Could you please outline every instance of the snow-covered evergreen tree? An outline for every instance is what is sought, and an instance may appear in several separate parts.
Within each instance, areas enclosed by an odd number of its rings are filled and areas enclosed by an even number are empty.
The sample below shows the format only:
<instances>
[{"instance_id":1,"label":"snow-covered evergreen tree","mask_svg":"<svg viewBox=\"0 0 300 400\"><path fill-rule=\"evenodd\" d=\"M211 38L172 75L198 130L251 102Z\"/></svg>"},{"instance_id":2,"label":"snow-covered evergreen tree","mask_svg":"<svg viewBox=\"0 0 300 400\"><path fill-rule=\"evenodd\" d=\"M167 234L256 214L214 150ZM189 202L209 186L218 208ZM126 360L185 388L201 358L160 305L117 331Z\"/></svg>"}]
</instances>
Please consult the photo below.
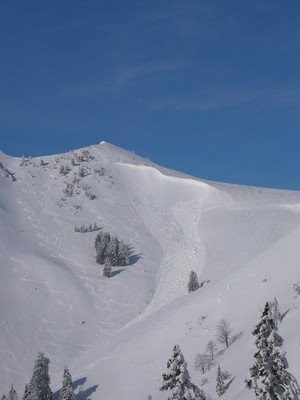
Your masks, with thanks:
<instances>
[{"instance_id":1,"label":"snow-covered evergreen tree","mask_svg":"<svg viewBox=\"0 0 300 400\"><path fill-rule=\"evenodd\" d=\"M273 302L270 302L270 313L273 319L275 324L276 324L276 328L278 329L278 324L282 322L282 316L280 311L279 308L278 302L276 297L275 297Z\"/></svg>"},{"instance_id":2,"label":"snow-covered evergreen tree","mask_svg":"<svg viewBox=\"0 0 300 400\"><path fill-rule=\"evenodd\" d=\"M225 386L223 374L219 365L218 366L217 374L216 385L216 392L218 396L222 396L225 392L226 391Z\"/></svg>"},{"instance_id":3,"label":"snow-covered evergreen tree","mask_svg":"<svg viewBox=\"0 0 300 400\"><path fill-rule=\"evenodd\" d=\"M115 237L111 237L111 239L107 246L106 255L106 259L109 261L110 265L116 266L117 264L118 266L118 242L117 237L113 236Z\"/></svg>"},{"instance_id":4,"label":"snow-covered evergreen tree","mask_svg":"<svg viewBox=\"0 0 300 400\"><path fill-rule=\"evenodd\" d=\"M196 291L200 287L197 275L195 271L191 271L189 277L188 287L188 291L191 292Z\"/></svg>"},{"instance_id":5,"label":"snow-covered evergreen tree","mask_svg":"<svg viewBox=\"0 0 300 400\"><path fill-rule=\"evenodd\" d=\"M181 351L179 345L175 345L173 349L173 353L167 364L168 372L163 374L163 383L160 389L162 391L166 390L170 390L171 394L168 400L205 400L204 392L191 382L189 374L187 368L187 364Z\"/></svg>"},{"instance_id":6,"label":"snow-covered evergreen tree","mask_svg":"<svg viewBox=\"0 0 300 400\"><path fill-rule=\"evenodd\" d=\"M3 394L1 397L1 400L7 400L7 396ZM20 163L20 165L21 165L21 164Z\"/></svg>"},{"instance_id":7,"label":"snow-covered evergreen tree","mask_svg":"<svg viewBox=\"0 0 300 400\"><path fill-rule=\"evenodd\" d=\"M85 167L81 166L79 169L78 174L78 176L82 178L86 176L87 175L87 171L86 171Z\"/></svg>"},{"instance_id":8,"label":"snow-covered evergreen tree","mask_svg":"<svg viewBox=\"0 0 300 400\"><path fill-rule=\"evenodd\" d=\"M107 259L104 264L103 271L103 277L105 277L110 278L111 276L111 270L112 268L109 260Z\"/></svg>"},{"instance_id":9,"label":"snow-covered evergreen tree","mask_svg":"<svg viewBox=\"0 0 300 400\"><path fill-rule=\"evenodd\" d=\"M106 250L107 246L111 239L111 237L109 233L105 232L100 232L97 236L95 240L96 258L96 262L100 264L102 264L105 262L106 254Z\"/></svg>"},{"instance_id":10,"label":"snow-covered evergreen tree","mask_svg":"<svg viewBox=\"0 0 300 400\"><path fill-rule=\"evenodd\" d=\"M76 398L74 391L72 387L72 378L70 373L67 367L65 367L63 375L63 380L62 387L60 393L59 400L75 400Z\"/></svg>"},{"instance_id":11,"label":"snow-covered evergreen tree","mask_svg":"<svg viewBox=\"0 0 300 400\"><path fill-rule=\"evenodd\" d=\"M286 362L285 357L280 347L280 341L278 341L277 326L272 317L269 303L267 302L261 317L253 332L255 339L255 343L257 350L254 355L255 361L249 370L250 377L245 380L246 388L254 390L256 398L260 400L294 400L294 387L295 379L286 369Z\"/></svg>"},{"instance_id":12,"label":"snow-covered evergreen tree","mask_svg":"<svg viewBox=\"0 0 300 400\"><path fill-rule=\"evenodd\" d=\"M119 241L118 244L118 255L119 261L121 266L129 265L130 263L128 246L122 241Z\"/></svg>"},{"instance_id":13,"label":"snow-covered evergreen tree","mask_svg":"<svg viewBox=\"0 0 300 400\"><path fill-rule=\"evenodd\" d=\"M129 265L130 262L129 257L129 249L127 245L116 237L112 237L109 233L105 232L100 232L97 236L95 240L96 258L96 262L100 264L104 264L106 260L109 260L111 266L122 266Z\"/></svg>"},{"instance_id":14,"label":"snow-covered evergreen tree","mask_svg":"<svg viewBox=\"0 0 300 400\"><path fill-rule=\"evenodd\" d=\"M25 387L24 393L22 399L22 400L26 400L30 399L30 393L31 393L30 389L30 385L26 384Z\"/></svg>"},{"instance_id":15,"label":"snow-covered evergreen tree","mask_svg":"<svg viewBox=\"0 0 300 400\"><path fill-rule=\"evenodd\" d=\"M8 395L8 400L18 400L18 399L17 393L13 386L12 384L9 392Z\"/></svg>"},{"instance_id":16,"label":"snow-covered evergreen tree","mask_svg":"<svg viewBox=\"0 0 300 400\"><path fill-rule=\"evenodd\" d=\"M69 166L65 165L61 165L59 169L59 172L60 174L65 176L66 175L70 172L71 168Z\"/></svg>"},{"instance_id":17,"label":"snow-covered evergreen tree","mask_svg":"<svg viewBox=\"0 0 300 400\"><path fill-rule=\"evenodd\" d=\"M29 400L52 400L52 392L49 385L50 383L50 379L48 371L49 371L49 364L50 362L48 358L44 356L44 354L40 352L37 357L34 367L32 377L30 381L29 388L30 393Z\"/></svg>"}]
</instances>

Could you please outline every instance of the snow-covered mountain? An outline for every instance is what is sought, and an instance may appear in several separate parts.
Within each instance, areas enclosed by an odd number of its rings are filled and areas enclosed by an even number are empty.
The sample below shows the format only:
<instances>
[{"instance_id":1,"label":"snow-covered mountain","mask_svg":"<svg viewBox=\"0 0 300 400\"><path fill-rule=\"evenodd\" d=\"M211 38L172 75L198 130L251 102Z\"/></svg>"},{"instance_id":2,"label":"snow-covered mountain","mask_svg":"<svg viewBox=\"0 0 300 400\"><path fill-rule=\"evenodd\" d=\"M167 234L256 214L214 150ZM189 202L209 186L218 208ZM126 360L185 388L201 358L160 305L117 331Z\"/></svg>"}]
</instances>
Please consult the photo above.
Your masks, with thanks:
<instances>
[{"instance_id":1,"label":"snow-covered mountain","mask_svg":"<svg viewBox=\"0 0 300 400\"><path fill-rule=\"evenodd\" d=\"M229 321L236 339L229 348L218 355L218 363L231 374L232 380L223 400L251 400L254 394L245 389L244 381L255 350L251 333L259 318L265 302L277 297L284 318L280 328L291 372L300 380L300 323L299 314L300 298L293 289L293 284L299 282L300 238L300 193L208 182L160 167L136 155L101 141L98 145L60 155L29 159L13 158L0 152L0 392L7 392L13 382L20 395L31 375L33 363L38 351L43 351L50 359L51 384L53 391L59 389L64 365L68 364L78 391L81 387L81 398L120 400L145 399L150 392L155 400L166 399L167 393L159 391L162 376L174 344L179 344L185 356L192 379L199 386L204 376L194 368L195 355L204 351L208 341L215 338L216 326L221 317ZM112 278L103 278L100 267L95 261L94 242L97 232L78 233L73 227L95 223L123 240L132 247L131 266L115 267ZM195 293L186 293L190 270L196 271L200 280L207 282ZM215 366L205 374L208 382L202 388L215 399Z\"/></svg>"}]
</instances>

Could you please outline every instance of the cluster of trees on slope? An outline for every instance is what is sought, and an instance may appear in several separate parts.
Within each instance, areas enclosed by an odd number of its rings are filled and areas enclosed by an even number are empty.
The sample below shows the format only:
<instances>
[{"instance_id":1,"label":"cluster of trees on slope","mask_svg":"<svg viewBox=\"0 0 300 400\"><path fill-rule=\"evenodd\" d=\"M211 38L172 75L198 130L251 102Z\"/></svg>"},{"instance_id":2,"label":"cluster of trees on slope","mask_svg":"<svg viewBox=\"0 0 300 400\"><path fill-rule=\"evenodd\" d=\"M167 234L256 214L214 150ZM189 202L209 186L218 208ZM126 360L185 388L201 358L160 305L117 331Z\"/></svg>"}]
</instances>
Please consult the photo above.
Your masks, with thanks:
<instances>
[{"instance_id":1,"label":"cluster of trees on slope","mask_svg":"<svg viewBox=\"0 0 300 400\"><path fill-rule=\"evenodd\" d=\"M216 362L219 352L217 344L214 340L210 340L207 344L206 348L204 353L198 353L195 358L194 367L198 370L203 374L204 374L216 365ZM216 338L219 343L227 348L232 344L235 338L232 335L232 330L229 323L226 319L221 319L218 323L216 329ZM223 381L230 379L230 374L223 370L221 374ZM207 380L204 378L202 382L203 384L207 383Z\"/></svg>"},{"instance_id":2,"label":"cluster of trees on slope","mask_svg":"<svg viewBox=\"0 0 300 400\"><path fill-rule=\"evenodd\" d=\"M163 384L159 390L171 390L171 396L167 399L172 400L204 400L208 399L204 391L191 382L187 368L187 364L181 351L179 345L175 345L173 349L173 353L167 364L168 372L163 374ZM195 367L204 373L214 365L217 355L217 344L213 341L209 341L206 348L207 352L206 355L198 354L195 361ZM231 329L227 320L221 319L218 324L216 336L218 341L226 346L227 349L232 342ZM216 380L216 393L220 396L224 394L226 390L225 381L229 379L230 375L226 371L222 371L219 365L218 366Z\"/></svg>"},{"instance_id":3,"label":"cluster of trees on slope","mask_svg":"<svg viewBox=\"0 0 300 400\"><path fill-rule=\"evenodd\" d=\"M32 376L29 384L26 384L22 400L53 400L53 394L50 387L49 366L50 360L42 353L38 353L33 370ZM63 373L63 378L62 387L60 391L59 400L75 400L76 398L72 385L72 378L70 372L66 366ZM18 400L18 396L17 393L12 385L8 395L3 395L1 400Z\"/></svg>"},{"instance_id":4,"label":"cluster of trees on slope","mask_svg":"<svg viewBox=\"0 0 300 400\"><path fill-rule=\"evenodd\" d=\"M171 395L167 400L208 400L208 398L204 391L194 384L191 381L189 373L187 369L187 364L181 351L179 345L175 345L173 349L173 353L167 364L168 372L164 373L162 377L163 379L163 383L160 389L162 391L168 390L171 391ZM222 371L219 365L218 365L216 381L216 392L219 397L224 394L226 390L225 384L225 380L228 379L228 374Z\"/></svg>"},{"instance_id":5,"label":"cluster of trees on slope","mask_svg":"<svg viewBox=\"0 0 300 400\"><path fill-rule=\"evenodd\" d=\"M101 227L96 224L98 223L94 223L94 225L90 224L87 226L83 224L80 227L75 225L74 227L74 231L78 233L84 233L97 231L103 228L101 228Z\"/></svg>"},{"instance_id":6,"label":"cluster of trees on slope","mask_svg":"<svg viewBox=\"0 0 300 400\"><path fill-rule=\"evenodd\" d=\"M111 276L111 266L125 266L130 264L129 253L129 246L125 244L122 240L119 240L116 236L112 236L107 232L100 232L96 237L95 242L96 258L96 262L102 266L104 263L103 274L104 276L109 277Z\"/></svg>"},{"instance_id":7,"label":"cluster of trees on slope","mask_svg":"<svg viewBox=\"0 0 300 400\"><path fill-rule=\"evenodd\" d=\"M255 361L249 370L249 376L245 381L246 387L254 392L256 399L261 400L296 400L300 391L296 378L292 374L287 371L287 361L282 346L283 341L278 332L278 326L282 319L276 298L271 302L267 302L261 317L253 332L257 349L254 355ZM187 364L181 351L179 346L175 345L173 349L173 353L167 364L167 372L162 375L163 383L160 390L164 391L168 389L171 393L167 400L208 400L208 398L202 389L199 389L191 380L187 368ZM217 337L218 341L228 347L232 342L231 330L227 321L223 319L219 323L217 327ZM218 364L216 378L216 394L221 397L226 391L226 381L231 376L226 372L221 370ZM217 351L216 344L211 341L207 344L206 360L209 358L211 362L215 361ZM203 374L206 370L201 362L200 364Z\"/></svg>"},{"instance_id":8,"label":"cluster of trees on slope","mask_svg":"<svg viewBox=\"0 0 300 400\"><path fill-rule=\"evenodd\" d=\"M256 399L261 400L296 400L300 391L296 378L287 371L287 362L282 346L283 340L278 332L278 326L282 319L276 298L273 302L266 302L261 318L253 331L257 350L254 356L255 360L249 371L249 376L245 381L246 387L254 392ZM205 392L192 382L187 368L187 364L179 345L175 345L171 357L167 363L167 371L162 376L162 385L159 390L171 392L167 400L209 400ZM22 400L53 400L53 394L50 387L49 366L49 359L43 353L39 353L36 360L30 382L25 387ZM62 387L59 394L59 400L75 400L76 396L72 387L72 380L69 370L64 368ZM232 342L231 330L227 321L223 319L218 323L216 336L219 342L227 348ZM221 369L218 364L216 376L216 394L221 397L226 391L226 385L225 381L229 378L229 374ZM210 340L207 346L207 355L211 360L215 361L217 354L216 344ZM12 385L8 395L3 395L1 400L18 400L17 393ZM152 395L148 395L147 399L152 399Z\"/></svg>"}]
</instances>

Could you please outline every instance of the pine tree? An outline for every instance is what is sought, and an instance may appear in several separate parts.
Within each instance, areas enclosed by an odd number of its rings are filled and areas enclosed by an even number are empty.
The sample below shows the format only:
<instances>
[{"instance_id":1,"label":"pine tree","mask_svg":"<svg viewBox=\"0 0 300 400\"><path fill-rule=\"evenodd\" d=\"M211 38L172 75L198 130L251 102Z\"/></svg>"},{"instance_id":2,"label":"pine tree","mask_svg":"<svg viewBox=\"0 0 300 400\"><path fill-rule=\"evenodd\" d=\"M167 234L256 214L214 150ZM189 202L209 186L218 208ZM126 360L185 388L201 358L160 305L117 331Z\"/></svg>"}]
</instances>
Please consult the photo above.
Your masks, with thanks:
<instances>
[{"instance_id":1,"label":"pine tree","mask_svg":"<svg viewBox=\"0 0 300 400\"><path fill-rule=\"evenodd\" d=\"M18 398L16 390L14 388L12 384L11 387L11 388L8 394L8 400L18 400Z\"/></svg>"},{"instance_id":2,"label":"pine tree","mask_svg":"<svg viewBox=\"0 0 300 400\"><path fill-rule=\"evenodd\" d=\"M72 387L72 378L70 373L67 367L65 367L63 375L63 379L62 388L60 392L59 400L75 400L76 397L74 391Z\"/></svg>"},{"instance_id":3,"label":"pine tree","mask_svg":"<svg viewBox=\"0 0 300 400\"><path fill-rule=\"evenodd\" d=\"M218 364L217 377L216 388L216 392L218 396L222 396L225 392L226 391L225 387L224 378L221 370L219 365Z\"/></svg>"},{"instance_id":4,"label":"pine tree","mask_svg":"<svg viewBox=\"0 0 300 400\"><path fill-rule=\"evenodd\" d=\"M173 355L169 360L167 364L168 372L163 374L163 384L160 389L161 391L168 390L172 391L171 395L167 400L193 400L197 399L201 400L205 400L205 396L202 390L201 390L195 385L190 381L190 376L187 369L187 364L181 351L179 345L175 345L173 349Z\"/></svg>"},{"instance_id":5,"label":"pine tree","mask_svg":"<svg viewBox=\"0 0 300 400\"><path fill-rule=\"evenodd\" d=\"M31 380L29 385L29 389L30 393L29 398L31 400L52 400L52 392L49 385L50 381L49 372L48 374L50 360L46 357L45 357L43 353L38 353L38 355L35 363Z\"/></svg>"},{"instance_id":6,"label":"pine tree","mask_svg":"<svg viewBox=\"0 0 300 400\"><path fill-rule=\"evenodd\" d=\"M110 278L111 276L111 272L112 268L109 260L107 259L105 262L103 269L103 277L106 277Z\"/></svg>"},{"instance_id":7,"label":"pine tree","mask_svg":"<svg viewBox=\"0 0 300 400\"><path fill-rule=\"evenodd\" d=\"M128 265L130 264L128 247L123 241L119 241L118 246L118 251L119 265L122 266Z\"/></svg>"},{"instance_id":8,"label":"pine tree","mask_svg":"<svg viewBox=\"0 0 300 400\"><path fill-rule=\"evenodd\" d=\"M111 239L107 246L106 257L112 267L113 266L119 265L118 254L118 241L116 237L114 236L115 237L111 237Z\"/></svg>"},{"instance_id":9,"label":"pine tree","mask_svg":"<svg viewBox=\"0 0 300 400\"><path fill-rule=\"evenodd\" d=\"M22 399L22 400L26 400L30 399L30 395L31 393L30 389L30 385L26 384L25 387L24 393Z\"/></svg>"},{"instance_id":10,"label":"pine tree","mask_svg":"<svg viewBox=\"0 0 300 400\"><path fill-rule=\"evenodd\" d=\"M197 275L195 271L191 271L189 277L188 287L188 291L191 292L196 291L200 286L199 284Z\"/></svg>"},{"instance_id":11,"label":"pine tree","mask_svg":"<svg viewBox=\"0 0 300 400\"><path fill-rule=\"evenodd\" d=\"M7 396L3 394L1 397L1 400L7 400Z\"/></svg>"},{"instance_id":12,"label":"pine tree","mask_svg":"<svg viewBox=\"0 0 300 400\"><path fill-rule=\"evenodd\" d=\"M111 239L111 237L109 233L105 232L100 232L97 236L95 240L96 258L96 262L100 264L103 264L105 261L106 257L107 247Z\"/></svg>"},{"instance_id":13,"label":"pine tree","mask_svg":"<svg viewBox=\"0 0 300 400\"><path fill-rule=\"evenodd\" d=\"M110 261L111 266L124 266L130 264L129 255L129 248L124 242L120 240L116 237L112 237L109 233L105 232L100 232L97 236L95 240L96 258L96 262L103 265L106 260ZM97 225L95 230L99 230L98 229Z\"/></svg>"},{"instance_id":14,"label":"pine tree","mask_svg":"<svg viewBox=\"0 0 300 400\"><path fill-rule=\"evenodd\" d=\"M276 297L275 297L273 302L270 302L270 313L273 319L275 324L276 324L276 329L278 329L278 324L282 322L282 316L280 311L279 308L278 302Z\"/></svg>"},{"instance_id":15,"label":"pine tree","mask_svg":"<svg viewBox=\"0 0 300 400\"><path fill-rule=\"evenodd\" d=\"M262 400L290 400L294 399L293 391L293 387L296 381L294 377L286 370L286 361L283 353L280 348L281 343L278 339L277 326L272 317L269 303L267 302L261 317L252 334L255 336L255 343L257 350L254 355L255 361L249 370L250 377L245 380L246 388L254 390L256 398Z\"/></svg>"}]
</instances>

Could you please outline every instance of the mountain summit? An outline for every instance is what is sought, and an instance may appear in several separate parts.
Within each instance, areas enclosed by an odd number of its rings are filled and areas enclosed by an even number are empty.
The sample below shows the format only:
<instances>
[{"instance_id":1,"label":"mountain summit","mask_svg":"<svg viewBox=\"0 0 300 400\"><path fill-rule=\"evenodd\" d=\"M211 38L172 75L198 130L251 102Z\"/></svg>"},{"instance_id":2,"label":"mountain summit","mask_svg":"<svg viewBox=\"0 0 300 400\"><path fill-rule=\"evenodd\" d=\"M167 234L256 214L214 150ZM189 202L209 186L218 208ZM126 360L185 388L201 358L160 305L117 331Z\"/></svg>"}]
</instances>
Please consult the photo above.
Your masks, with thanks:
<instances>
[{"instance_id":1,"label":"mountain summit","mask_svg":"<svg viewBox=\"0 0 300 400\"><path fill-rule=\"evenodd\" d=\"M222 400L253 399L253 394L245 389L244 383L255 349L251 333L266 302L276 297L284 317L280 327L291 372L300 377L299 316L300 297L292 287L299 282L300 236L300 193L209 182L166 169L134 154L102 141L100 144L58 155L32 158L12 158L0 152L0 342L0 388L6 393L13 382L20 395L30 377L33 364L38 352L44 352L50 359L51 388L55 391L60 389L63 369L67 364L81 398L121 400L144 399L151 393L153 400L165 400L166 394L159 391L162 372L175 344L180 344L193 381L200 387L204 377L194 365L196 354L204 352L208 342L214 339L219 320L229 321L232 331L232 345L226 350L218 348L218 361L232 378ZM110 279L102 275L102 267L96 261L95 238L101 233L107 233L128 248L129 265L112 266ZM204 390L215 397L216 366L206 372ZM188 294L187 288L191 270L198 276L200 289Z\"/></svg>"}]
</instances>

